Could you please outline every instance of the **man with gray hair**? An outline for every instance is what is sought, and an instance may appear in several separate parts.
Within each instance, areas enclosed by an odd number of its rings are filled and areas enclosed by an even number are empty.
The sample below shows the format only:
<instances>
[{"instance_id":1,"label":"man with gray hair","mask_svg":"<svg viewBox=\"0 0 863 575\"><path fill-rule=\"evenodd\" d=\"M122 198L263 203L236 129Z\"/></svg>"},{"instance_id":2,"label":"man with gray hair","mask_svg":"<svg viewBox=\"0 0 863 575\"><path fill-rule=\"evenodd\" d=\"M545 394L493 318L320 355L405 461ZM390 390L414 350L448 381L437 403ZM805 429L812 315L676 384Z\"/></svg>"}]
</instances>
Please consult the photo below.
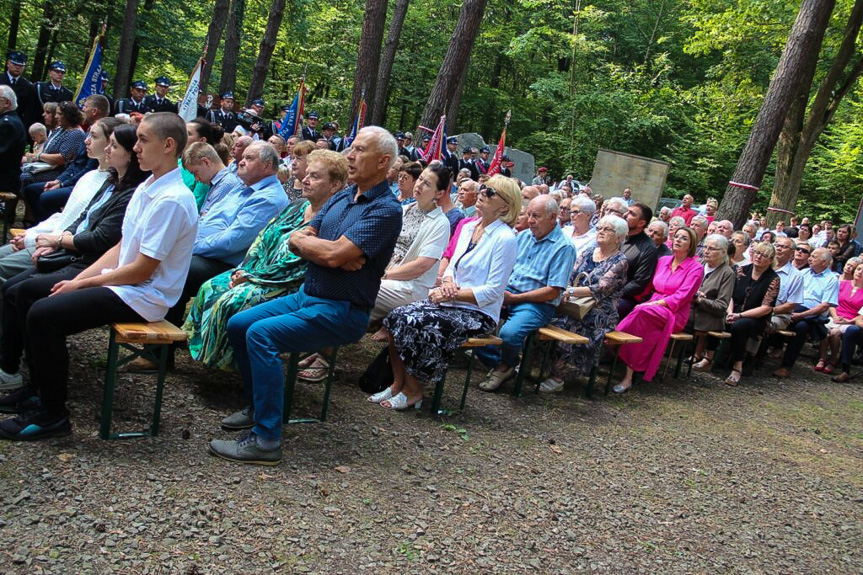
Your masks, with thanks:
<instances>
[{"instance_id":1,"label":"man with gray hair","mask_svg":"<svg viewBox=\"0 0 863 575\"><path fill-rule=\"evenodd\" d=\"M669 223L672 216L672 212L671 208L667 206L663 206L660 210L659 215L659 219L663 222L667 224Z\"/></svg>"},{"instance_id":2,"label":"man with gray hair","mask_svg":"<svg viewBox=\"0 0 863 575\"><path fill-rule=\"evenodd\" d=\"M27 146L27 131L16 110L18 105L17 96L13 89L6 85L0 85L0 188L7 191L20 189L21 161Z\"/></svg>"},{"instance_id":3,"label":"man with gray hair","mask_svg":"<svg viewBox=\"0 0 863 575\"><path fill-rule=\"evenodd\" d=\"M803 303L796 306L791 316L791 324L788 329L796 334L788 344L780 366L773 374L776 378L787 378L806 341L810 335L820 340L827 334L826 325L829 318L829 307L837 307L839 286L836 274L831 271L832 257L828 249L819 247L813 251L809 259L810 269L801 272L803 276Z\"/></svg>"},{"instance_id":4,"label":"man with gray hair","mask_svg":"<svg viewBox=\"0 0 863 575\"><path fill-rule=\"evenodd\" d=\"M729 220L722 220L717 223L716 232L724 236L730 240L731 236L734 231L734 227L733 223Z\"/></svg>"},{"instance_id":5,"label":"man with gray hair","mask_svg":"<svg viewBox=\"0 0 863 575\"><path fill-rule=\"evenodd\" d=\"M689 226L695 231L698 242L696 250L696 257L701 259L704 247L704 243L703 241L706 236L709 225L706 217L698 215L690 219Z\"/></svg>"},{"instance_id":6,"label":"man with gray hair","mask_svg":"<svg viewBox=\"0 0 863 575\"><path fill-rule=\"evenodd\" d=\"M249 136L240 136L235 139L231 148L230 153L233 160L227 167L232 174L237 174L240 161L242 160L245 149L255 141Z\"/></svg>"},{"instance_id":7,"label":"man with gray hair","mask_svg":"<svg viewBox=\"0 0 863 575\"><path fill-rule=\"evenodd\" d=\"M360 130L347 154L348 178L353 184L333 196L306 227L290 235L289 246L293 253L309 261L304 282L299 292L265 302L232 317L227 326L228 335L251 405L228 418L233 429L253 428L249 433L234 441L212 440L209 447L210 453L234 462L273 465L281 461L281 439L283 423L284 376L281 354L317 350L357 342L365 333L384 272L392 256L402 225L402 208L388 186L386 175L398 153L394 137L382 127L368 126Z\"/></svg>"},{"instance_id":8,"label":"man with gray hair","mask_svg":"<svg viewBox=\"0 0 863 575\"><path fill-rule=\"evenodd\" d=\"M500 347L488 346L475 350L476 357L491 370L487 379L479 385L481 390L494 391L506 381L514 377L521 350L528 336L551 320L569 281L576 255L575 248L562 232L557 219L559 207L556 201L547 193L531 200L527 209L529 231L525 230L517 236L518 252L516 263L505 290L501 318L504 322L498 335L503 341Z\"/></svg>"}]
</instances>

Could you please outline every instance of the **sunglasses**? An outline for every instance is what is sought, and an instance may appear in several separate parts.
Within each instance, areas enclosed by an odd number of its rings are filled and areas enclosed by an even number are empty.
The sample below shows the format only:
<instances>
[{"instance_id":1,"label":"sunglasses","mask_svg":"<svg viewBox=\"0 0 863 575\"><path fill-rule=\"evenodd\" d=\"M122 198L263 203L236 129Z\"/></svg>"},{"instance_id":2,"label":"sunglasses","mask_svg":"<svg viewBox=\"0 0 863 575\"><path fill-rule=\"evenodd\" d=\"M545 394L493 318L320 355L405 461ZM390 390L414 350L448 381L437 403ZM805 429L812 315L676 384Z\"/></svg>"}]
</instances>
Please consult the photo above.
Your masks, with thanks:
<instances>
[{"instance_id":1,"label":"sunglasses","mask_svg":"<svg viewBox=\"0 0 863 575\"><path fill-rule=\"evenodd\" d=\"M505 198L492 188L485 185L482 185L479 190L479 193L484 195L487 198L492 198L496 196L500 198L505 204L510 205Z\"/></svg>"},{"instance_id":2,"label":"sunglasses","mask_svg":"<svg viewBox=\"0 0 863 575\"><path fill-rule=\"evenodd\" d=\"M795 251L800 251L808 254L811 253L811 250L807 250L806 248L801 247L797 247L796 246Z\"/></svg>"}]
</instances>

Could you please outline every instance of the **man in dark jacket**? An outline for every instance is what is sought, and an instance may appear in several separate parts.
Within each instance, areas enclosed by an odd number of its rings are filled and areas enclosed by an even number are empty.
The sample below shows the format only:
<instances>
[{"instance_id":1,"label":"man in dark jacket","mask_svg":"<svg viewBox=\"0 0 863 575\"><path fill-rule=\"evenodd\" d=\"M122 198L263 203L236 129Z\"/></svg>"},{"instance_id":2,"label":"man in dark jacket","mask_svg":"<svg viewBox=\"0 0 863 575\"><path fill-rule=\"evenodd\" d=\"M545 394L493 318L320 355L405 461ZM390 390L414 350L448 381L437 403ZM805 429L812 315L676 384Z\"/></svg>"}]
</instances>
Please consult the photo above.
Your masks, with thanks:
<instances>
[{"instance_id":1,"label":"man in dark jacket","mask_svg":"<svg viewBox=\"0 0 863 575\"><path fill-rule=\"evenodd\" d=\"M0 78L0 85L10 86L17 96L18 106L16 111L27 129L34 122L39 121L42 110L41 108L32 113L30 109L31 103L33 86L31 82L24 77L23 73L26 63L27 55L19 51L7 51L6 69Z\"/></svg>"},{"instance_id":2,"label":"man in dark jacket","mask_svg":"<svg viewBox=\"0 0 863 575\"><path fill-rule=\"evenodd\" d=\"M12 88L6 85L0 85L0 192L14 192L20 188L21 160L27 145L27 132L17 112L17 96Z\"/></svg>"},{"instance_id":3,"label":"man in dark jacket","mask_svg":"<svg viewBox=\"0 0 863 575\"><path fill-rule=\"evenodd\" d=\"M629 229L629 235L621 250L628 259L627 283L624 287L618 309L620 319L624 318L642 298L646 289L650 285L656 266L658 255L656 246L649 236L645 233L645 229L652 218L652 209L643 203L636 202L627 208L621 201L618 205L626 210L622 216L626 219Z\"/></svg>"},{"instance_id":4,"label":"man in dark jacket","mask_svg":"<svg viewBox=\"0 0 863 575\"><path fill-rule=\"evenodd\" d=\"M49 81L35 83L33 90L35 106L41 112L45 103L52 102L58 103L66 101L72 101L73 97L73 93L63 85L63 80L65 79L66 67L62 61L53 61L48 68Z\"/></svg>"},{"instance_id":5,"label":"man in dark jacket","mask_svg":"<svg viewBox=\"0 0 863 575\"><path fill-rule=\"evenodd\" d=\"M149 112L167 112L178 113L178 105L167 98L167 93L171 85L170 80L165 76L158 76L155 81L155 93L145 97L143 101Z\"/></svg>"}]
</instances>

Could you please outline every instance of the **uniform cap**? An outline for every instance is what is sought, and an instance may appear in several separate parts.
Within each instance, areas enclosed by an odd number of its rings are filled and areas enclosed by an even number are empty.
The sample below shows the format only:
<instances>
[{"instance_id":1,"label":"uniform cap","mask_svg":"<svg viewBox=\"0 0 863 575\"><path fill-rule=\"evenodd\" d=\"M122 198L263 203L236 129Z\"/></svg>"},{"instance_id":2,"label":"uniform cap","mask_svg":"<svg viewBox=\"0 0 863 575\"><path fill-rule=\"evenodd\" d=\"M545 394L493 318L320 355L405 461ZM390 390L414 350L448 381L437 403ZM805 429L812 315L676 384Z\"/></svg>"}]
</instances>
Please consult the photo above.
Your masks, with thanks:
<instances>
[{"instance_id":1,"label":"uniform cap","mask_svg":"<svg viewBox=\"0 0 863 575\"><path fill-rule=\"evenodd\" d=\"M319 119L319 115L316 111L312 111L308 114L308 118L311 119Z\"/></svg>"},{"instance_id":2,"label":"uniform cap","mask_svg":"<svg viewBox=\"0 0 863 575\"><path fill-rule=\"evenodd\" d=\"M65 64L61 61L58 60L51 63L48 69L51 70L55 70L60 71L65 73L66 72L66 68Z\"/></svg>"},{"instance_id":3,"label":"uniform cap","mask_svg":"<svg viewBox=\"0 0 863 575\"><path fill-rule=\"evenodd\" d=\"M220 99L229 99L233 100L234 96L232 92L228 91L229 92L225 92L220 95Z\"/></svg>"},{"instance_id":4,"label":"uniform cap","mask_svg":"<svg viewBox=\"0 0 863 575\"><path fill-rule=\"evenodd\" d=\"M322 130L336 130L336 125L330 122L328 122L323 125Z\"/></svg>"},{"instance_id":5,"label":"uniform cap","mask_svg":"<svg viewBox=\"0 0 863 575\"><path fill-rule=\"evenodd\" d=\"M155 83L157 86L161 86L170 87L171 83L169 79L165 76L160 76L156 78Z\"/></svg>"},{"instance_id":6,"label":"uniform cap","mask_svg":"<svg viewBox=\"0 0 863 575\"><path fill-rule=\"evenodd\" d=\"M7 59L14 64L19 65L25 65L27 57L25 53L18 51L7 51Z\"/></svg>"},{"instance_id":7,"label":"uniform cap","mask_svg":"<svg viewBox=\"0 0 863 575\"><path fill-rule=\"evenodd\" d=\"M469 146L465 146L462 151L463 154L470 153L472 153L472 148Z\"/></svg>"},{"instance_id":8,"label":"uniform cap","mask_svg":"<svg viewBox=\"0 0 863 575\"><path fill-rule=\"evenodd\" d=\"M394 134L396 139L405 139L405 135L403 132L399 131Z\"/></svg>"},{"instance_id":9,"label":"uniform cap","mask_svg":"<svg viewBox=\"0 0 863 575\"><path fill-rule=\"evenodd\" d=\"M145 91L147 90L147 85L145 84L147 83L142 80L138 80L133 82L130 87L134 89L141 89Z\"/></svg>"},{"instance_id":10,"label":"uniform cap","mask_svg":"<svg viewBox=\"0 0 863 575\"><path fill-rule=\"evenodd\" d=\"M480 149L481 154L482 153L490 153L490 148L487 146L485 146Z\"/></svg>"},{"instance_id":11,"label":"uniform cap","mask_svg":"<svg viewBox=\"0 0 863 575\"><path fill-rule=\"evenodd\" d=\"M447 140L447 144L457 144L458 142L458 138L454 136L453 137L449 137Z\"/></svg>"},{"instance_id":12,"label":"uniform cap","mask_svg":"<svg viewBox=\"0 0 863 575\"><path fill-rule=\"evenodd\" d=\"M100 74L100 80L103 81L110 81L110 77L106 72L102 71Z\"/></svg>"},{"instance_id":13,"label":"uniform cap","mask_svg":"<svg viewBox=\"0 0 863 575\"><path fill-rule=\"evenodd\" d=\"M540 167L538 170L538 172L546 172L549 170L545 167Z\"/></svg>"},{"instance_id":14,"label":"uniform cap","mask_svg":"<svg viewBox=\"0 0 863 575\"><path fill-rule=\"evenodd\" d=\"M251 101L251 104L254 105L262 107L266 106L265 105L264 100L259 98Z\"/></svg>"}]
</instances>

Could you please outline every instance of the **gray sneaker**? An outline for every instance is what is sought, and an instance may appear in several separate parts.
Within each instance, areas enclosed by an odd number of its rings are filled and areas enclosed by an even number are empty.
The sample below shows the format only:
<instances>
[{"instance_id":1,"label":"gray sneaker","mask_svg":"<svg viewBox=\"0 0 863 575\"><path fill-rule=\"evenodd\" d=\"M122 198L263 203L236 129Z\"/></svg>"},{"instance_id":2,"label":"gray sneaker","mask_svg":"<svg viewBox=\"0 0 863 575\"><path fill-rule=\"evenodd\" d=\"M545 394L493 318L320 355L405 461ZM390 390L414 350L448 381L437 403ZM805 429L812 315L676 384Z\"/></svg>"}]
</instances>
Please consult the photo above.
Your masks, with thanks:
<instances>
[{"instance_id":1,"label":"gray sneaker","mask_svg":"<svg viewBox=\"0 0 863 575\"><path fill-rule=\"evenodd\" d=\"M23 378L21 372L13 374L8 373L1 369L0 370L0 390L15 390L23 387Z\"/></svg>"},{"instance_id":2,"label":"gray sneaker","mask_svg":"<svg viewBox=\"0 0 863 575\"><path fill-rule=\"evenodd\" d=\"M265 450L258 446L258 437L251 432L237 440L211 440L209 447L209 452L214 455L230 461L249 464L273 466L280 463L282 455L281 445L273 449Z\"/></svg>"},{"instance_id":3,"label":"gray sneaker","mask_svg":"<svg viewBox=\"0 0 863 575\"><path fill-rule=\"evenodd\" d=\"M232 414L221 421L221 426L226 429L231 430L239 430L250 429L255 426L254 415L254 407L250 405L239 411Z\"/></svg>"}]
</instances>

